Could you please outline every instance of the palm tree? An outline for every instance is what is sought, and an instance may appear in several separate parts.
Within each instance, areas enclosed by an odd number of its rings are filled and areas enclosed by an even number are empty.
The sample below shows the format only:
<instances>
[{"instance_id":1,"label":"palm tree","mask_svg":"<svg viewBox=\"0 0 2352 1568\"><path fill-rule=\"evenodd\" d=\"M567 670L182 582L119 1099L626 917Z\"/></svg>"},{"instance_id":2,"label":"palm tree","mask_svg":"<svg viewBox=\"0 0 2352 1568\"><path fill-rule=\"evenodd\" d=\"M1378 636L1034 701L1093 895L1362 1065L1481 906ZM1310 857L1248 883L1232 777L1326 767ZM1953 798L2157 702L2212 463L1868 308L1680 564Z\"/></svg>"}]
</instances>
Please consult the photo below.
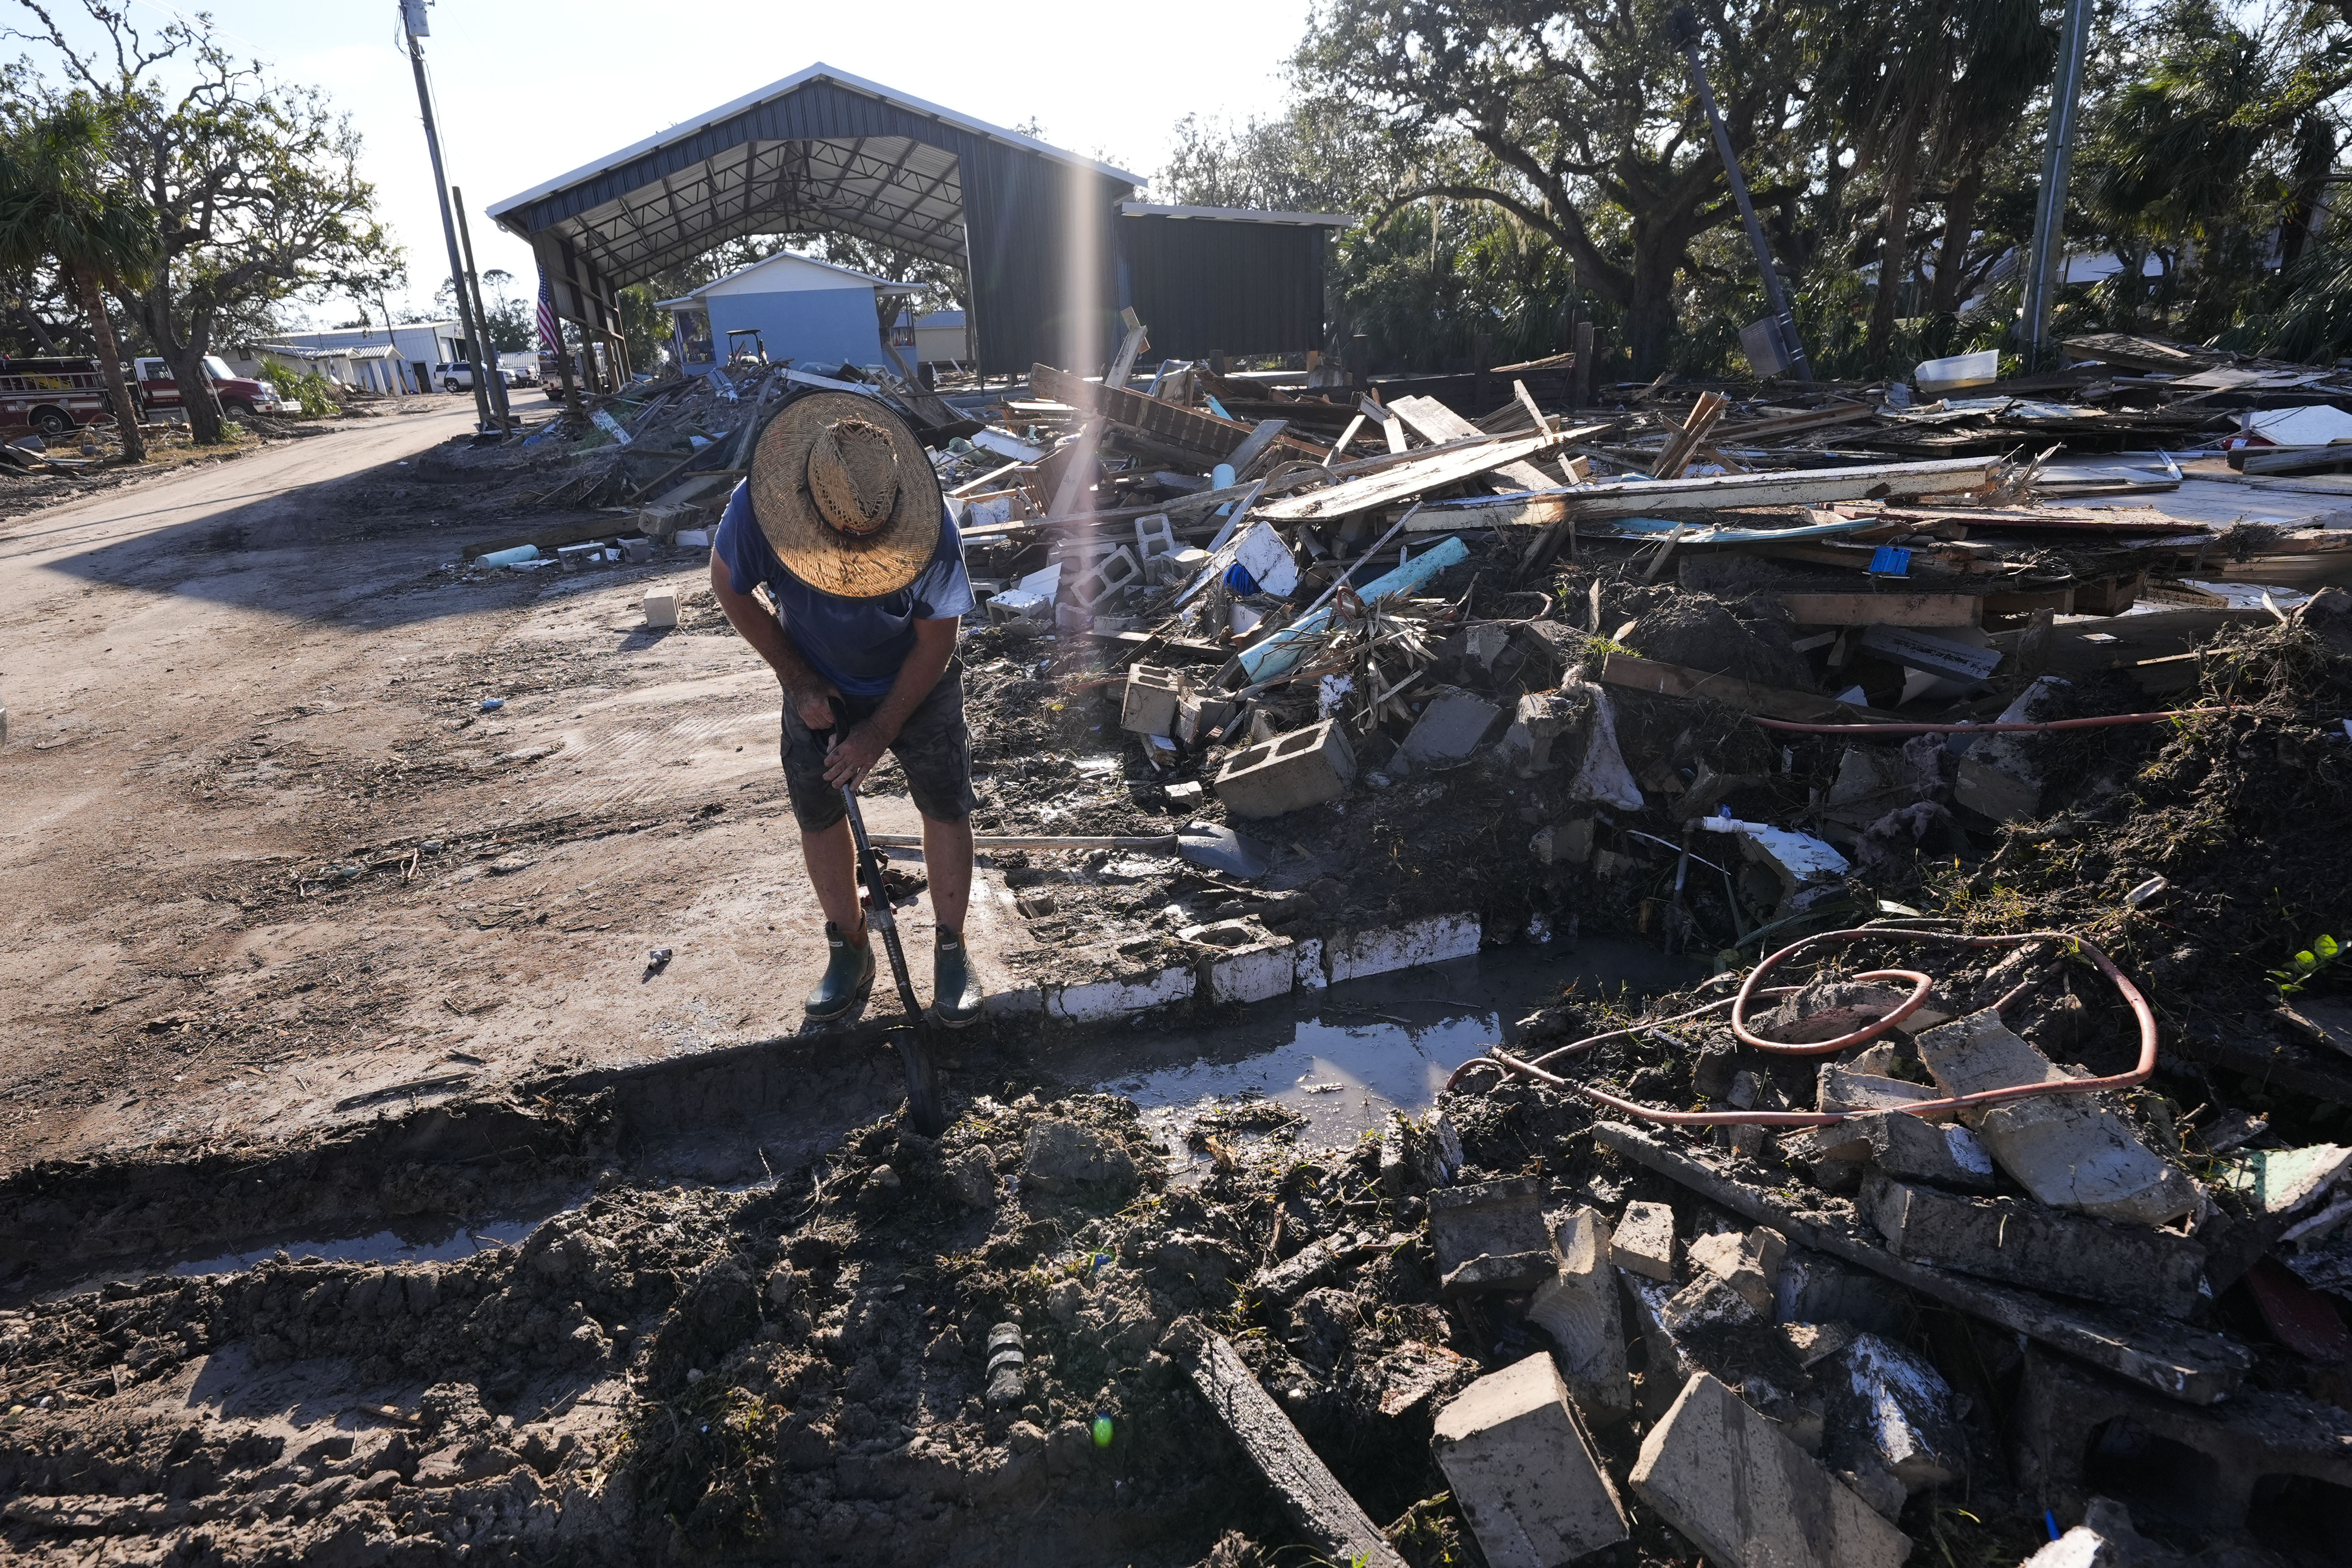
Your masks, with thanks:
<instances>
[{"instance_id":1,"label":"palm tree","mask_svg":"<svg viewBox=\"0 0 2352 1568\"><path fill-rule=\"evenodd\" d=\"M155 213L143 200L109 178L103 161L110 128L102 110L79 93L41 114L0 128L0 268L54 265L87 315L101 375L114 409L125 462L143 462L145 454L137 405L131 398L102 289L143 287L162 258Z\"/></svg>"}]
</instances>

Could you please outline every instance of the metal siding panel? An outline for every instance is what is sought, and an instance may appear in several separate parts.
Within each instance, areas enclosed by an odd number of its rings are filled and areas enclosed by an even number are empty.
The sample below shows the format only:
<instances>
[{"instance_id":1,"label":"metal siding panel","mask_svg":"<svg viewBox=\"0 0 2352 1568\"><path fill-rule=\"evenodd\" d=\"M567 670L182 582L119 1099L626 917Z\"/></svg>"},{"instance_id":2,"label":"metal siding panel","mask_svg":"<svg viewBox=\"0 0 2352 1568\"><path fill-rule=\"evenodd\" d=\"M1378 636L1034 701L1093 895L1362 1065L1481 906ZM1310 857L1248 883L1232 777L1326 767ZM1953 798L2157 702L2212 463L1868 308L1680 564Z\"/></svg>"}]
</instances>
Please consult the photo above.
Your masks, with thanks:
<instances>
[{"instance_id":1,"label":"metal siding panel","mask_svg":"<svg viewBox=\"0 0 2352 1568\"><path fill-rule=\"evenodd\" d=\"M1323 328L1323 231L1319 226L1124 215L1118 222L1121 249L1129 266L1135 308L1150 330L1153 352L1173 357L1197 359L1216 349L1237 354L1293 352L1321 347Z\"/></svg>"}]
</instances>

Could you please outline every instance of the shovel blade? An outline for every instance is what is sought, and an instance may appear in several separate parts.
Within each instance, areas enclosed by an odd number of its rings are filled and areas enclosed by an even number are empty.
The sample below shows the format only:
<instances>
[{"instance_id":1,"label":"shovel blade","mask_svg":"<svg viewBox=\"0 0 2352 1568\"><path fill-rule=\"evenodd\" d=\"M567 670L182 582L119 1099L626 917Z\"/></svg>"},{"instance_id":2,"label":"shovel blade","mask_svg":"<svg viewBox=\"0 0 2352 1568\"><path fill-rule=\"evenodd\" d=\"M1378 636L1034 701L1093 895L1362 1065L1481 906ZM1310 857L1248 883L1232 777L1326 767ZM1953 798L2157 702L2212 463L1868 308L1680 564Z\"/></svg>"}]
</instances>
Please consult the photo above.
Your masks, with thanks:
<instances>
[{"instance_id":1,"label":"shovel blade","mask_svg":"<svg viewBox=\"0 0 2352 1568\"><path fill-rule=\"evenodd\" d=\"M1186 861L1247 879L1262 877L1273 868L1270 857L1261 845L1222 825L1195 822L1178 829L1177 850Z\"/></svg>"}]
</instances>

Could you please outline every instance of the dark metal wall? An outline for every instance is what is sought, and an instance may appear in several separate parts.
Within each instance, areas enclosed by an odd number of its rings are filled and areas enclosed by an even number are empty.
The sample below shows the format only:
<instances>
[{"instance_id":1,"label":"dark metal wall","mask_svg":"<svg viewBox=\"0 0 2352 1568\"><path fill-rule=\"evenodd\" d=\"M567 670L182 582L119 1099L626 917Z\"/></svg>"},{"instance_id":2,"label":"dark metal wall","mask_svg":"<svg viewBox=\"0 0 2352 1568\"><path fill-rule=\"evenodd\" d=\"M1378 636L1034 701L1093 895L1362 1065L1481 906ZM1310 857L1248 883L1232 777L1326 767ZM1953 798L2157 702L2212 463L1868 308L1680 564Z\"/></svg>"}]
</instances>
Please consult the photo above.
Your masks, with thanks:
<instances>
[{"instance_id":1,"label":"dark metal wall","mask_svg":"<svg viewBox=\"0 0 2352 1568\"><path fill-rule=\"evenodd\" d=\"M1325 228L1320 226L1123 214L1116 221L1125 299L1150 328L1152 354L1195 360L1219 350L1237 354L1286 353L1323 347Z\"/></svg>"},{"instance_id":2,"label":"dark metal wall","mask_svg":"<svg viewBox=\"0 0 2352 1568\"><path fill-rule=\"evenodd\" d=\"M984 368L1024 372L1032 362L1097 365L1109 355L1102 342L1115 315L1116 257L1111 229L1117 202L1134 194L1130 184L988 138L822 79L503 215L505 225L530 237L756 142L903 136L950 152L959 158L978 353ZM772 232L765 205L749 202L740 212L702 215L694 232L703 249L750 233ZM616 275L602 279L609 287L625 286L642 278Z\"/></svg>"}]
</instances>

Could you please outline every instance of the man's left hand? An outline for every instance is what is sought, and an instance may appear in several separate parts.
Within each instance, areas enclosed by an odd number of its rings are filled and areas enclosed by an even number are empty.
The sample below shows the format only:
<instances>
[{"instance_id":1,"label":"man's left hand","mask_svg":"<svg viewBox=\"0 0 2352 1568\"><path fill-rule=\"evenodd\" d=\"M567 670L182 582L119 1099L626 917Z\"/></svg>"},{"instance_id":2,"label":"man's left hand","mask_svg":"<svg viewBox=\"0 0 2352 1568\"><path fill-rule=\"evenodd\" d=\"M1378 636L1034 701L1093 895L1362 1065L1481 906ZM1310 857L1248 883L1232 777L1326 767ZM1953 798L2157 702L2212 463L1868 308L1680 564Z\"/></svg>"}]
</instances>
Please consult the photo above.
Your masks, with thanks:
<instances>
[{"instance_id":1,"label":"man's left hand","mask_svg":"<svg viewBox=\"0 0 2352 1568\"><path fill-rule=\"evenodd\" d=\"M878 761L889 743L869 719L850 728L845 735L837 736L827 756L824 775L834 787L856 787Z\"/></svg>"}]
</instances>

